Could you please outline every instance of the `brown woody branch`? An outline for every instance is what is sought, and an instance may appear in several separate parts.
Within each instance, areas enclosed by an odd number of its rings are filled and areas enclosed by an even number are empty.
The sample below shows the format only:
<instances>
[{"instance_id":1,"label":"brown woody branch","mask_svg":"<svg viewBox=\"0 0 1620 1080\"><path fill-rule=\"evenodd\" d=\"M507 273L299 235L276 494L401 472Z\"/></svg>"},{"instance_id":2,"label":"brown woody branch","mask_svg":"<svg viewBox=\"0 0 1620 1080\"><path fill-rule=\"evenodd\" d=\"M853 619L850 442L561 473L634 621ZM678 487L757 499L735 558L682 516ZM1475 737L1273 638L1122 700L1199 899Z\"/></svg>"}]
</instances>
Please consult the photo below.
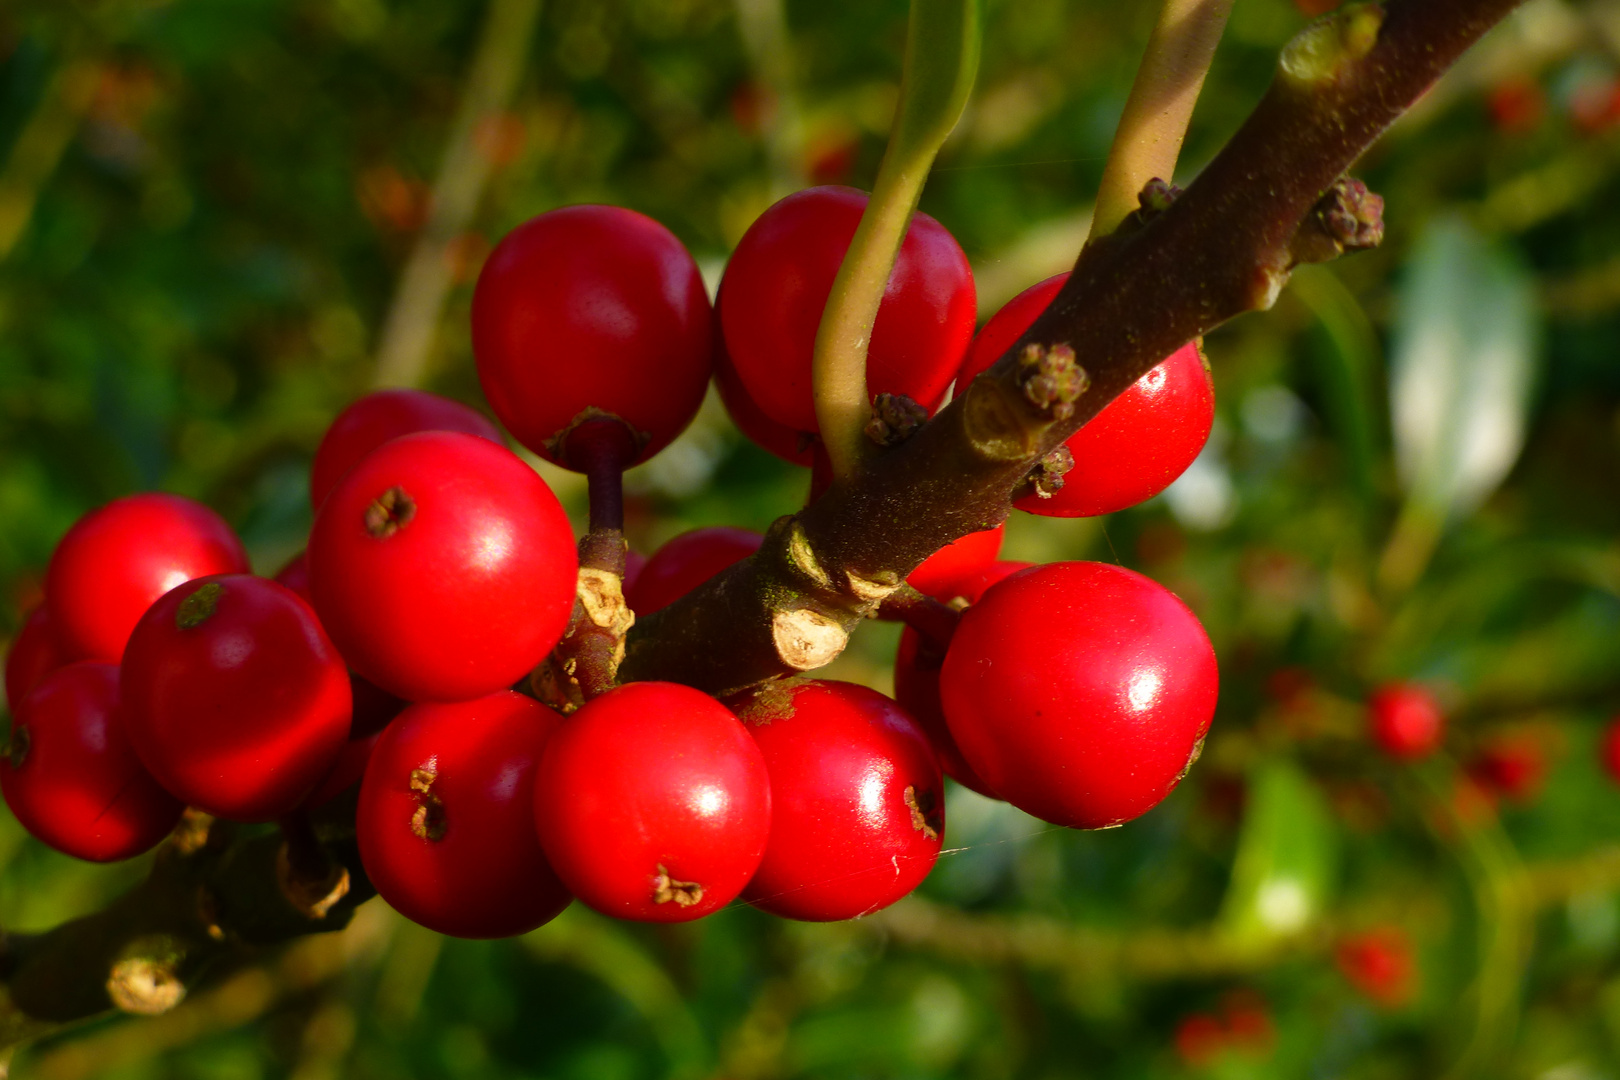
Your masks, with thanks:
<instances>
[{"instance_id":1,"label":"brown woody branch","mask_svg":"<svg viewBox=\"0 0 1620 1080\"><path fill-rule=\"evenodd\" d=\"M1011 494L1053 449L1173 350L1237 315L1270 307L1297 262L1318 260L1378 239L1377 205L1358 184L1340 181L1351 164L1466 48L1517 5L1518 0L1408 0L1349 7L1308 27L1284 51L1274 83L1243 127L1187 190L1159 211L1160 199L1081 253L1072 277L1022 339L927 425L794 516L777 522L761 551L634 628L621 678L678 680L717 693L819 666L838 654L853 629L928 555L969 532L992 527L1009 513ZM1050 385L1054 358L1068 355L1082 374L1061 387Z\"/></svg>"}]
</instances>

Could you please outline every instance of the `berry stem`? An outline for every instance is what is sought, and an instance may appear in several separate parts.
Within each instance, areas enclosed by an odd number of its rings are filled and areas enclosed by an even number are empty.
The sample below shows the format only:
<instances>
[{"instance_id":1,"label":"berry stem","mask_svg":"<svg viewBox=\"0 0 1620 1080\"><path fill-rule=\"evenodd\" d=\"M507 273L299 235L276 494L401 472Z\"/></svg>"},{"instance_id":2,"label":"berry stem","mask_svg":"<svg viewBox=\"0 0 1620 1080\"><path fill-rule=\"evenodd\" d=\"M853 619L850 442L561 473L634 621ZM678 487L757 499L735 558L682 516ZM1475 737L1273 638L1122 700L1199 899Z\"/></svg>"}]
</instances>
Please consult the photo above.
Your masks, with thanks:
<instances>
[{"instance_id":1,"label":"berry stem","mask_svg":"<svg viewBox=\"0 0 1620 1080\"><path fill-rule=\"evenodd\" d=\"M617 670L625 651L625 637L635 620L623 598L623 579L626 567L626 544L623 533L623 471L639 452L635 435L628 425L611 416L586 420L567 434L563 449L568 466L586 473L589 493L589 530L580 543L580 574L573 615L568 630L553 654L561 671L577 688L582 703L617 686Z\"/></svg>"},{"instance_id":2,"label":"berry stem","mask_svg":"<svg viewBox=\"0 0 1620 1080\"><path fill-rule=\"evenodd\" d=\"M898 621L915 631L942 655L949 645L960 619L960 611L915 589L909 585L903 584L882 602L878 617L890 621Z\"/></svg>"},{"instance_id":3,"label":"berry stem","mask_svg":"<svg viewBox=\"0 0 1620 1080\"><path fill-rule=\"evenodd\" d=\"M863 434L872 410L866 374L867 354L875 321L898 254L933 160L963 111L977 71L980 42L979 12L976 0L912 0L898 111L869 201L834 282L816 338L812 372L816 418L836 479L850 477L874 448Z\"/></svg>"},{"instance_id":4,"label":"berry stem","mask_svg":"<svg viewBox=\"0 0 1620 1080\"><path fill-rule=\"evenodd\" d=\"M1119 123L1101 179L1090 234L1094 238L1112 233L1137 206L1139 193L1154 177L1170 182L1197 98L1231 10L1233 0L1164 0Z\"/></svg>"}]
</instances>

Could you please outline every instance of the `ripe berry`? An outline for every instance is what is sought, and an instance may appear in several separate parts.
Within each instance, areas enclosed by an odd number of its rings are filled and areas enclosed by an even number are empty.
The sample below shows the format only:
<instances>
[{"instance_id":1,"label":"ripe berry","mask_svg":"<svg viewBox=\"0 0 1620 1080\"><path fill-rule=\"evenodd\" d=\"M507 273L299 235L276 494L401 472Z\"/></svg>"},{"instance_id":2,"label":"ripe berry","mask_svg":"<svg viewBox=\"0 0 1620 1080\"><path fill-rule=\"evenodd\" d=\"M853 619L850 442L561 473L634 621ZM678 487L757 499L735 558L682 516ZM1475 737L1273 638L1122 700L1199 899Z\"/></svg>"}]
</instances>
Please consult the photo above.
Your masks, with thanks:
<instances>
[{"instance_id":1,"label":"ripe berry","mask_svg":"<svg viewBox=\"0 0 1620 1080\"><path fill-rule=\"evenodd\" d=\"M676 237L656 221L626 208L580 204L544 213L513 230L497 246L480 273L472 304L472 339L481 385L497 416L523 445L552 461L568 465L556 440L578 419L592 410L609 412L626 422L642 440L639 462L660 450L686 427L702 402L712 370L713 312L695 261Z\"/></svg>"},{"instance_id":2,"label":"ripe berry","mask_svg":"<svg viewBox=\"0 0 1620 1080\"><path fill-rule=\"evenodd\" d=\"M377 391L355 400L338 415L326 432L316 452L311 468L310 495L312 505L316 510L343 475L370 452L393 438L422 431L459 431L505 445L499 431L492 422L467 405L415 389L390 389Z\"/></svg>"},{"instance_id":3,"label":"ripe berry","mask_svg":"<svg viewBox=\"0 0 1620 1080\"><path fill-rule=\"evenodd\" d=\"M50 672L16 706L10 742L0 764L0 789L15 816L30 833L55 849L82 859L103 862L135 857L158 843L176 826L184 807L146 772L129 744L119 706L119 671L117 665L81 661Z\"/></svg>"},{"instance_id":4,"label":"ripe berry","mask_svg":"<svg viewBox=\"0 0 1620 1080\"><path fill-rule=\"evenodd\" d=\"M361 780L381 733L373 733L365 736L352 737L345 743L331 769L298 808L306 812L316 810L349 789Z\"/></svg>"},{"instance_id":5,"label":"ripe berry","mask_svg":"<svg viewBox=\"0 0 1620 1080\"><path fill-rule=\"evenodd\" d=\"M950 732L940 699L939 679L945 651L908 627L901 634L894 667L895 700L923 727L933 745L945 772L959 783L987 797L997 797L988 785L965 761ZM1016 572L1034 564L1015 561L998 561L959 581L952 591L974 604L991 585Z\"/></svg>"},{"instance_id":6,"label":"ripe berry","mask_svg":"<svg viewBox=\"0 0 1620 1080\"><path fill-rule=\"evenodd\" d=\"M46 594L53 631L64 652L74 657L118 661L136 623L155 600L183 582L206 575L246 573L250 566L239 539L213 511L186 498L162 493L143 493L119 499L85 515L65 534L52 557L47 573Z\"/></svg>"},{"instance_id":7,"label":"ripe berry","mask_svg":"<svg viewBox=\"0 0 1620 1080\"><path fill-rule=\"evenodd\" d=\"M249 575L219 575L180 585L156 602L136 626L122 665L121 692L130 741L144 765L167 790L191 805L227 820L270 821L295 809L330 771L349 735L351 704L348 677L341 658L308 605L284 586Z\"/></svg>"},{"instance_id":8,"label":"ripe berry","mask_svg":"<svg viewBox=\"0 0 1620 1080\"><path fill-rule=\"evenodd\" d=\"M382 689L351 670L349 677L353 701L350 740L363 739L380 731L405 708L408 702ZM307 552L301 552L277 573L274 580L290 589L313 608L314 601L309 578Z\"/></svg>"},{"instance_id":9,"label":"ripe berry","mask_svg":"<svg viewBox=\"0 0 1620 1080\"><path fill-rule=\"evenodd\" d=\"M14 714L29 690L44 676L70 660L57 644L51 629L47 606L40 604L29 616L7 652L4 670L4 687L8 706Z\"/></svg>"},{"instance_id":10,"label":"ripe berry","mask_svg":"<svg viewBox=\"0 0 1620 1080\"><path fill-rule=\"evenodd\" d=\"M868 200L866 193L843 187L817 187L791 194L765 211L746 232L727 265L718 305L725 347L747 394L769 418L796 432L818 432L811 390L812 355L819 324L836 276ZM968 261L952 236L933 217L917 212L908 227L872 331L867 366L869 392L904 395L931 409L939 404L971 337L976 314L974 286Z\"/></svg>"},{"instance_id":11,"label":"ripe berry","mask_svg":"<svg viewBox=\"0 0 1620 1080\"><path fill-rule=\"evenodd\" d=\"M797 465L810 466L814 458L813 437L777 422L765 414L749 395L720 343L716 351L714 380L722 402L739 431L752 442L781 459Z\"/></svg>"},{"instance_id":12,"label":"ripe berry","mask_svg":"<svg viewBox=\"0 0 1620 1080\"><path fill-rule=\"evenodd\" d=\"M497 938L523 933L553 919L572 898L549 865L534 834L533 809L536 766L545 745L563 721L560 716L531 699L507 690L468 702L412 705L377 741L361 787L356 823L361 855L367 874L385 900L407 918L441 933L470 938Z\"/></svg>"},{"instance_id":13,"label":"ripe berry","mask_svg":"<svg viewBox=\"0 0 1620 1080\"><path fill-rule=\"evenodd\" d=\"M996 560L1003 542L1005 527L1003 523L991 529L970 533L935 552L908 575L907 582L915 589L946 603L959 593L955 591L958 582L984 569Z\"/></svg>"},{"instance_id":14,"label":"ripe berry","mask_svg":"<svg viewBox=\"0 0 1620 1080\"><path fill-rule=\"evenodd\" d=\"M352 668L386 691L409 700L470 700L510 686L529 672L560 639L572 611L578 563L568 519L544 480L512 453L486 440L459 433L429 431L396 439L373 452L342 479L317 514L309 545L313 591L320 620Z\"/></svg>"},{"instance_id":15,"label":"ripe berry","mask_svg":"<svg viewBox=\"0 0 1620 1080\"><path fill-rule=\"evenodd\" d=\"M990 588L962 617L942 667L940 689L950 730L966 761L997 795L1043 820L1074 827L1097 828L1123 823L1154 807L1175 787L1199 751L1215 708L1218 676L1213 648L1195 616L1176 596L1148 578L1116 566L1090 562L1062 562L1021 570Z\"/></svg>"},{"instance_id":16,"label":"ripe berry","mask_svg":"<svg viewBox=\"0 0 1620 1080\"><path fill-rule=\"evenodd\" d=\"M1368 715L1370 735L1375 743L1387 754L1401 760L1416 760L1426 756L1438 748L1444 733L1444 715L1432 694L1423 686L1413 683L1393 683L1379 687L1368 700Z\"/></svg>"},{"instance_id":17,"label":"ripe berry","mask_svg":"<svg viewBox=\"0 0 1620 1080\"><path fill-rule=\"evenodd\" d=\"M639 616L647 616L675 601L727 568L756 552L764 541L762 534L725 525L695 529L674 537L650 556L626 595L629 606Z\"/></svg>"},{"instance_id":18,"label":"ripe berry","mask_svg":"<svg viewBox=\"0 0 1620 1080\"><path fill-rule=\"evenodd\" d=\"M1335 958L1340 971L1353 987L1378 1004L1388 1007L1400 1006L1410 999L1414 990L1416 967L1410 940L1399 927L1381 927L1348 936L1342 940L1335 951Z\"/></svg>"},{"instance_id":19,"label":"ripe berry","mask_svg":"<svg viewBox=\"0 0 1620 1080\"><path fill-rule=\"evenodd\" d=\"M1186 344L1148 372L1066 441L1075 465L1063 478L1063 487L1048 499L1031 493L1014 501L1018 508L1043 515L1071 517L1107 514L1133 506L1163 491L1192 463L1207 441L1214 419L1214 390L1208 367L1196 343ZM985 325L971 346L956 380L957 394L963 393L970 381L1000 358L1044 311L1069 275L1062 274L1037 284L1012 299Z\"/></svg>"},{"instance_id":20,"label":"ripe berry","mask_svg":"<svg viewBox=\"0 0 1620 1080\"><path fill-rule=\"evenodd\" d=\"M771 788L771 825L764 857L742 896L754 906L785 917L818 922L853 918L885 907L911 892L930 872L941 848L944 824L943 786L939 764L924 732L895 702L870 688L848 683L805 679L772 684L733 703L763 754Z\"/></svg>"},{"instance_id":21,"label":"ripe berry","mask_svg":"<svg viewBox=\"0 0 1620 1080\"><path fill-rule=\"evenodd\" d=\"M743 889L760 863L770 828L771 800L767 770L761 752L742 724L722 704L694 689L673 683L639 682L622 686L589 701L561 727L546 746L535 784L535 819L542 845L556 873L580 900L600 912L619 918L663 922L689 921L720 909Z\"/></svg>"},{"instance_id":22,"label":"ripe berry","mask_svg":"<svg viewBox=\"0 0 1620 1080\"><path fill-rule=\"evenodd\" d=\"M1545 782L1548 768L1546 751L1540 742L1530 733L1511 733L1496 736L1484 742L1468 769L1469 774L1489 793L1520 803L1532 801L1540 792Z\"/></svg>"}]
</instances>

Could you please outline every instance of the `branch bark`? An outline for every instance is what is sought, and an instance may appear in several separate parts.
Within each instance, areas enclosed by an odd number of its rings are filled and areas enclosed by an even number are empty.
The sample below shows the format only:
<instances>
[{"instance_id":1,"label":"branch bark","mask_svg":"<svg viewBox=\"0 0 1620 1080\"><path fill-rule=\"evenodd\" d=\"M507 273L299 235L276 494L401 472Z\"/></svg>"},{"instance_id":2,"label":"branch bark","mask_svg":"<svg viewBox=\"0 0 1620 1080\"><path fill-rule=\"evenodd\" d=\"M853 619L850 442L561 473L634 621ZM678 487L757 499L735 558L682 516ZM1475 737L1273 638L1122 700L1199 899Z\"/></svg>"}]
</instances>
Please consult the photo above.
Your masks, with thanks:
<instances>
[{"instance_id":1,"label":"branch bark","mask_svg":"<svg viewBox=\"0 0 1620 1080\"><path fill-rule=\"evenodd\" d=\"M676 680L719 693L822 665L836 655L851 632L930 553L969 532L992 527L1008 515L1011 495L1043 457L1174 349L1241 313L1271 306L1293 267L1375 239L1364 217L1376 214L1375 199L1340 182L1347 168L1465 49L1516 6L1519 0L1409 0L1353 6L1311 25L1284 50L1273 84L1247 122L1190 187L1160 212L1139 211L1114 233L1085 247L1068 282L1020 341L916 435L830 487L824 497L773 527L761 551L633 628L620 678ZM1063 401L1028 388L1048 377L1039 369L1067 351L1083 373L1081 389Z\"/></svg>"}]
</instances>

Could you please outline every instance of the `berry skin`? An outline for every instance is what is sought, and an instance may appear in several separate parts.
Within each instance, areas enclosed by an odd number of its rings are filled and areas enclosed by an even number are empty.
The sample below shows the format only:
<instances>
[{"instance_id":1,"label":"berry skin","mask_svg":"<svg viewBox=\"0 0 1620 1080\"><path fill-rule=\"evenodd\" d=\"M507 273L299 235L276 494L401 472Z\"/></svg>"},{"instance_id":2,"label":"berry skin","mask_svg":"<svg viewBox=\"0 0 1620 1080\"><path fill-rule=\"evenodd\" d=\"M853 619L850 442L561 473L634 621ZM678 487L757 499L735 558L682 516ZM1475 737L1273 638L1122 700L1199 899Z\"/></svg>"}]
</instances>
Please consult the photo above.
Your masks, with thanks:
<instances>
[{"instance_id":1,"label":"berry skin","mask_svg":"<svg viewBox=\"0 0 1620 1080\"><path fill-rule=\"evenodd\" d=\"M362 781L356 820L361 857L367 874L385 900L407 918L438 932L465 938L497 938L523 933L551 920L569 904L571 897L546 860L534 832L533 808L536 767L545 745L563 721L560 716L531 699L507 690L469 702L413 705L378 740Z\"/></svg>"},{"instance_id":2,"label":"berry skin","mask_svg":"<svg viewBox=\"0 0 1620 1080\"><path fill-rule=\"evenodd\" d=\"M302 812L315 811L361 781L381 732L363 736L352 737L345 743L331 769L299 807Z\"/></svg>"},{"instance_id":3,"label":"berry skin","mask_svg":"<svg viewBox=\"0 0 1620 1080\"><path fill-rule=\"evenodd\" d=\"M945 772L959 783L987 797L996 797L984 780L968 765L950 732L940 699L939 680L945 653L908 626L901 633L894 668L895 699L924 729L935 749ZM959 581L953 591L974 604L991 585L1034 564L1015 561L998 561Z\"/></svg>"},{"instance_id":4,"label":"berry skin","mask_svg":"<svg viewBox=\"0 0 1620 1080\"><path fill-rule=\"evenodd\" d=\"M813 438L768 417L748 394L720 342L716 351L714 380L722 402L738 430L748 439L775 456L790 463L808 467L814 460Z\"/></svg>"},{"instance_id":5,"label":"berry skin","mask_svg":"<svg viewBox=\"0 0 1620 1080\"><path fill-rule=\"evenodd\" d=\"M119 671L117 665L81 661L49 672L17 706L9 748L0 761L0 789L15 816L31 834L57 850L82 859L104 862L126 859L143 853L161 841L176 826L185 807L146 772L129 744L119 706Z\"/></svg>"},{"instance_id":6,"label":"berry skin","mask_svg":"<svg viewBox=\"0 0 1620 1080\"><path fill-rule=\"evenodd\" d=\"M476 410L455 401L415 389L387 389L368 394L351 403L336 417L324 435L312 462L310 484L311 505L316 510L345 473L373 450L396 437L423 431L458 431L505 445L496 426Z\"/></svg>"},{"instance_id":7,"label":"berry skin","mask_svg":"<svg viewBox=\"0 0 1620 1080\"><path fill-rule=\"evenodd\" d=\"M7 652L4 671L4 687L8 706L14 714L29 690L47 674L67 663L69 659L57 644L51 629L48 609L41 603L29 616Z\"/></svg>"},{"instance_id":8,"label":"berry skin","mask_svg":"<svg viewBox=\"0 0 1620 1080\"><path fill-rule=\"evenodd\" d=\"M317 513L309 548L313 593L320 620L353 670L388 692L411 701L468 701L508 687L528 673L560 639L572 611L578 565L569 521L546 483L511 452L486 440L459 433L429 432L401 437L376 450L344 477Z\"/></svg>"},{"instance_id":9,"label":"berry skin","mask_svg":"<svg viewBox=\"0 0 1620 1080\"><path fill-rule=\"evenodd\" d=\"M1214 388L1206 363L1196 343L1188 343L1148 372L1066 441L1075 465L1063 478L1063 487L1048 499L1028 493L1013 502L1021 510L1049 516L1098 516L1131 507L1163 491L1187 469L1206 443L1214 420ZM1037 284L1012 299L982 328L957 375L956 394L964 393L970 381L1000 358L1044 311L1069 275L1064 273Z\"/></svg>"},{"instance_id":10,"label":"berry skin","mask_svg":"<svg viewBox=\"0 0 1620 1080\"><path fill-rule=\"evenodd\" d=\"M555 442L587 410L603 410L622 419L644 440L637 461L643 461L672 441L696 415L711 375L715 319L697 265L680 241L660 223L631 210L610 206L580 205L551 210L517 227L499 243L481 270L472 303L472 341L482 388L498 417L524 446L556 463L567 465Z\"/></svg>"},{"instance_id":11,"label":"berry skin","mask_svg":"<svg viewBox=\"0 0 1620 1080\"><path fill-rule=\"evenodd\" d=\"M940 689L950 730L968 764L996 794L1029 813L1055 824L1084 828L1108 827L1133 819L1159 803L1175 787L1199 751L1216 705L1218 675L1214 651L1200 623L1181 600L1149 578L1119 567L1092 562L1060 562L1019 571L989 589L961 618L942 667Z\"/></svg>"},{"instance_id":12,"label":"berry skin","mask_svg":"<svg viewBox=\"0 0 1620 1080\"><path fill-rule=\"evenodd\" d=\"M143 493L119 499L85 515L65 534L52 557L47 573L46 593L53 632L66 655L116 662L122 655L132 629L153 602L180 583L206 575L244 573L250 568L239 539L213 511L186 498L162 493Z\"/></svg>"},{"instance_id":13,"label":"berry skin","mask_svg":"<svg viewBox=\"0 0 1620 1080\"><path fill-rule=\"evenodd\" d=\"M752 905L781 916L812 921L846 920L886 907L914 890L932 869L942 845L944 824L943 786L939 764L924 732L895 702L876 691L855 684L817 680L792 680L771 685L734 703L763 755L771 783L771 826L763 860L742 897Z\"/></svg>"},{"instance_id":14,"label":"berry skin","mask_svg":"<svg viewBox=\"0 0 1620 1080\"><path fill-rule=\"evenodd\" d=\"M1005 528L1003 523L991 529L970 533L935 552L908 575L907 581L913 588L936 599L947 602L959 593L955 591L959 581L975 574L995 562L1002 546Z\"/></svg>"},{"instance_id":15,"label":"berry skin","mask_svg":"<svg viewBox=\"0 0 1620 1080\"><path fill-rule=\"evenodd\" d=\"M1379 748L1395 759L1410 761L1426 757L1439 747L1444 733L1445 719L1439 704L1425 687L1413 683L1392 683L1378 688L1368 700L1368 718L1370 735Z\"/></svg>"},{"instance_id":16,"label":"berry skin","mask_svg":"<svg viewBox=\"0 0 1620 1080\"><path fill-rule=\"evenodd\" d=\"M726 526L716 526L696 529L674 537L650 556L626 594L628 604L639 617L647 616L675 601L727 568L756 552L763 543L763 535L749 530Z\"/></svg>"},{"instance_id":17,"label":"berry skin","mask_svg":"<svg viewBox=\"0 0 1620 1080\"><path fill-rule=\"evenodd\" d=\"M771 798L765 758L743 725L723 705L697 690L668 682L638 682L621 686L590 701L562 725L546 746L535 783L535 820L542 845L556 873L581 901L605 915L642 921L679 923L718 911L740 893L761 862L771 825Z\"/></svg>"},{"instance_id":18,"label":"berry skin","mask_svg":"<svg viewBox=\"0 0 1620 1080\"><path fill-rule=\"evenodd\" d=\"M846 187L815 187L789 195L765 211L744 234L727 266L718 303L726 350L748 395L767 417L795 432L819 432L811 392L813 346L832 285L868 200L866 193ZM974 285L966 257L949 232L928 214L916 213L909 226L873 327L868 354L867 378L870 392L906 395L930 410L939 403L971 338L976 312Z\"/></svg>"},{"instance_id":19,"label":"berry skin","mask_svg":"<svg viewBox=\"0 0 1620 1080\"><path fill-rule=\"evenodd\" d=\"M144 765L165 788L188 804L225 819L250 822L270 821L295 809L330 771L349 737L351 702L347 670L310 607L286 587L252 575L220 575L182 584L153 605L134 630L121 670L121 694L130 741Z\"/></svg>"}]
</instances>

